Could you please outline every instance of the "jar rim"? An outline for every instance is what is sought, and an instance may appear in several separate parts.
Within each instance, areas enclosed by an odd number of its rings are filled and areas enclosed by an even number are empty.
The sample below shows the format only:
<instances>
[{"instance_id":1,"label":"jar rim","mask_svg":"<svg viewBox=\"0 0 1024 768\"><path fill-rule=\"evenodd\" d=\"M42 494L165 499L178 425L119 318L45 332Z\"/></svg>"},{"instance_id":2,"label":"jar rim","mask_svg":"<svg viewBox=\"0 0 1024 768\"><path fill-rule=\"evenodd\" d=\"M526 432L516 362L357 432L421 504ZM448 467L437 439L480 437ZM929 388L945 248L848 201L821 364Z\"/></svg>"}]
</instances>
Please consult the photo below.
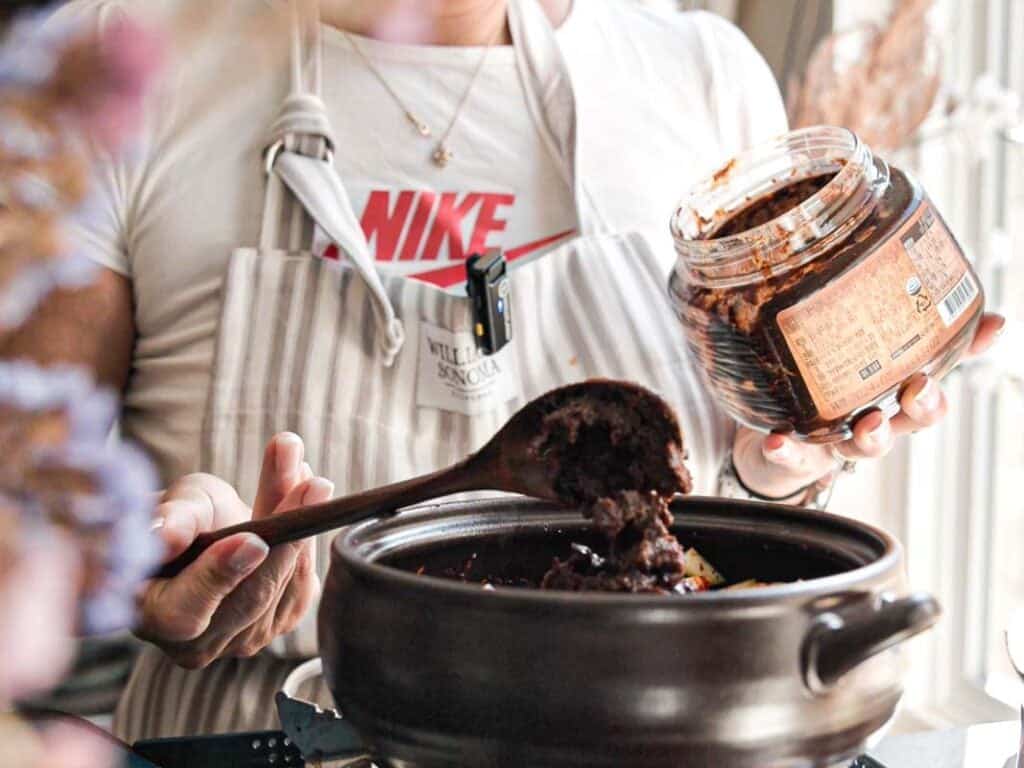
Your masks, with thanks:
<instances>
[{"instance_id":1,"label":"jar rim","mask_svg":"<svg viewBox=\"0 0 1024 768\"><path fill-rule=\"evenodd\" d=\"M812 126L780 135L736 155L713 174L692 187L676 208L670 227L682 268L686 267L690 278L701 284L719 286L739 285L750 281L753 275L774 276L815 259L840 236L844 237L869 214L889 181L888 166L874 158L869 147L851 130L835 126ZM796 182L830 173L835 174L822 188L792 208L755 227L719 238L708 237L732 216L758 198Z\"/></svg>"}]
</instances>

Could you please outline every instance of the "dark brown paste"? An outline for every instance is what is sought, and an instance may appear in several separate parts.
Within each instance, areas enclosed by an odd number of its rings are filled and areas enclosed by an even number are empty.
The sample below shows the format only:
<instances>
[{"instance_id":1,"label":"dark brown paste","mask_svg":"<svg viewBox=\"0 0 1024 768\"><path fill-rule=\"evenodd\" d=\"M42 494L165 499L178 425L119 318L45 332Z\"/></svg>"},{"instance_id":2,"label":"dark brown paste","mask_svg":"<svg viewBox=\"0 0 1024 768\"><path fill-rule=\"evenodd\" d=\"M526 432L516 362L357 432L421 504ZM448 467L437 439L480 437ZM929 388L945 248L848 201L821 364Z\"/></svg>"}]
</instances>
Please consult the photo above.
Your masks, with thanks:
<instances>
[{"instance_id":1,"label":"dark brown paste","mask_svg":"<svg viewBox=\"0 0 1024 768\"><path fill-rule=\"evenodd\" d=\"M707 236L707 239L728 237L756 228L794 209L818 192L835 177L833 173L806 178L784 186L744 207L730 217L719 227Z\"/></svg>"},{"instance_id":2,"label":"dark brown paste","mask_svg":"<svg viewBox=\"0 0 1024 768\"><path fill-rule=\"evenodd\" d=\"M552 486L567 505L579 506L608 543L607 554L599 554L577 543L567 559L556 559L540 584L545 589L653 592L670 592L684 577L684 551L670 530L672 515L665 500L675 493L688 493L693 484L684 463L685 451L676 416L664 402L637 388L616 382L593 381L565 389L542 420L542 430L530 447L546 466Z\"/></svg>"},{"instance_id":3,"label":"dark brown paste","mask_svg":"<svg viewBox=\"0 0 1024 768\"><path fill-rule=\"evenodd\" d=\"M891 183L868 216L856 229L824 256L782 274L739 287L709 288L692 282L676 286L681 314L688 327L689 346L731 412L746 424L761 427L766 424L777 430L792 430L803 435L832 432L843 427L843 420L822 419L775 320L777 313L818 291L889 237L921 205L922 193L898 168L891 168ZM832 176L818 176L786 186L745 207L710 233L708 238L741 232L777 217L823 187Z\"/></svg>"},{"instance_id":4,"label":"dark brown paste","mask_svg":"<svg viewBox=\"0 0 1024 768\"><path fill-rule=\"evenodd\" d=\"M623 490L653 491L664 496L689 492L693 484L684 463L686 456L678 420L665 402L637 386L614 381L592 380L558 390L557 397L550 398L549 409L543 416L539 432L530 445L530 450L545 466L551 485L562 501L569 506L581 506Z\"/></svg>"},{"instance_id":5,"label":"dark brown paste","mask_svg":"<svg viewBox=\"0 0 1024 768\"><path fill-rule=\"evenodd\" d=\"M686 592L708 587L705 579L685 576L685 551L670 530L673 520L667 501L675 494L690 492L692 481L684 462L686 454L677 416L663 400L634 384L602 380L593 380L555 390L537 401L543 405L527 450L546 473L548 482L565 505L579 508L606 542L600 553L576 542L565 558L556 558L538 584L524 580L512 581L495 575L474 573L476 555L469 556L459 567L446 569L442 575L458 580L482 582L485 586L521 586L574 591L589 590L628 592Z\"/></svg>"},{"instance_id":6,"label":"dark brown paste","mask_svg":"<svg viewBox=\"0 0 1024 768\"><path fill-rule=\"evenodd\" d=\"M664 498L653 492L624 491L597 500L584 511L608 542L608 554L601 555L580 544L572 544L573 551L567 559L556 559L543 578L540 588L576 591L607 591L641 593L687 593L708 587L699 579L685 578L685 551L670 529L673 517Z\"/></svg>"}]
</instances>

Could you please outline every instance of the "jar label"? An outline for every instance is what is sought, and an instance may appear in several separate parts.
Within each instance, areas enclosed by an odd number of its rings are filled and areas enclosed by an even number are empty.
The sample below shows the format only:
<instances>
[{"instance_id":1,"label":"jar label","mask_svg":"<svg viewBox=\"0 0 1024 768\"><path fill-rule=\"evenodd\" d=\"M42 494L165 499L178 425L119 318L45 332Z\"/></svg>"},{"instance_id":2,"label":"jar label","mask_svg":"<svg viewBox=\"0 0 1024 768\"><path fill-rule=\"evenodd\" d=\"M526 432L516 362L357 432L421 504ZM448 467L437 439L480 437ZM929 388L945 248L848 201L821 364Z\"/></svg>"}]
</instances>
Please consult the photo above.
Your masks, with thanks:
<instances>
[{"instance_id":1,"label":"jar label","mask_svg":"<svg viewBox=\"0 0 1024 768\"><path fill-rule=\"evenodd\" d=\"M814 402L824 419L836 419L871 401L923 368L962 328L982 299L980 288L951 233L926 201L903 227L862 262L809 297L777 314L779 326Z\"/></svg>"}]
</instances>

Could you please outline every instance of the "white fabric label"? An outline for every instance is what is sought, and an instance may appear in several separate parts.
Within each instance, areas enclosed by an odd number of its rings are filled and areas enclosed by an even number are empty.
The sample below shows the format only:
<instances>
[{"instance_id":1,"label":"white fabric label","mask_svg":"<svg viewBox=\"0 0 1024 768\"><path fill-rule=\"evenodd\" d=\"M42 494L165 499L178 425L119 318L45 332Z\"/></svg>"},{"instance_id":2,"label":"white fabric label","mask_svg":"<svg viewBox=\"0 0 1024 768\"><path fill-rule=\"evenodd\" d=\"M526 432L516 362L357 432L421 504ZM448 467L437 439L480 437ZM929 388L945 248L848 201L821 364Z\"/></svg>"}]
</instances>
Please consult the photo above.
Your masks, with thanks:
<instances>
[{"instance_id":1,"label":"white fabric label","mask_svg":"<svg viewBox=\"0 0 1024 768\"><path fill-rule=\"evenodd\" d=\"M417 393L417 405L470 415L486 413L519 396L519 384L513 343L508 344L496 354L488 356L478 350L470 332L455 333L426 323L421 323Z\"/></svg>"}]
</instances>

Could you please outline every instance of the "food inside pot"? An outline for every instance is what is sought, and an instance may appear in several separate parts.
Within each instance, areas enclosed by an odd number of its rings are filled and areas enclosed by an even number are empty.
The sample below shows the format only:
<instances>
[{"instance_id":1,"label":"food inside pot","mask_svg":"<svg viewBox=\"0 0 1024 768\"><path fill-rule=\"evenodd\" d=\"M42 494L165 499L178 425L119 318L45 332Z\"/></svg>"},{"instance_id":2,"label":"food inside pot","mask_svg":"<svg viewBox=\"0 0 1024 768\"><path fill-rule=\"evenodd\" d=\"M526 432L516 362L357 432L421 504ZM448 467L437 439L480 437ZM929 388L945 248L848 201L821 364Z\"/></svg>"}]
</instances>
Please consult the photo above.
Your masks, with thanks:
<instances>
[{"instance_id":1,"label":"food inside pot","mask_svg":"<svg viewBox=\"0 0 1024 768\"><path fill-rule=\"evenodd\" d=\"M588 382L562 390L564 396L552 400L551 408L544 416L530 449L546 466L552 486L567 505L579 507L606 541L598 551L576 542L567 556L555 558L538 585L542 590L683 593L705 590L723 581L711 567L705 575L687 570L686 552L669 529L673 521L666 499L689 491L693 484L684 463L685 449L678 421L668 404L641 389L612 382Z\"/></svg>"},{"instance_id":2,"label":"food inside pot","mask_svg":"<svg viewBox=\"0 0 1024 768\"><path fill-rule=\"evenodd\" d=\"M670 530L674 518L665 499L653 492L624 491L597 500L583 511L607 542L607 555L602 555L579 543L572 544L572 552L566 559L556 558L540 583L540 588L581 591L646 592L683 594L707 590L724 584L725 580L695 549L686 550Z\"/></svg>"},{"instance_id":3,"label":"food inside pot","mask_svg":"<svg viewBox=\"0 0 1024 768\"><path fill-rule=\"evenodd\" d=\"M578 508L604 540L596 548L574 540L566 552L560 553L537 581L511 582L516 585L550 590L685 594L723 586L726 579L694 549L685 549L670 530L674 519L667 500L692 489L692 480L684 464L685 450L677 415L661 398L635 385L596 379L553 391L531 404L540 411L529 444L529 452L546 473L549 485L566 506ZM467 581L475 560L475 552L459 568L449 567L442 575ZM510 583L499 575L489 574L480 580L489 588Z\"/></svg>"},{"instance_id":4,"label":"food inside pot","mask_svg":"<svg viewBox=\"0 0 1024 768\"><path fill-rule=\"evenodd\" d=\"M607 540L585 519L553 525L540 525L526 521L499 533L480 528L484 513L479 517L468 516L462 523L425 529L422 538L404 540L401 547L376 561L384 565L417 574L499 589L511 587L537 590L556 557L563 559L577 551L602 552ZM688 501L678 498L669 505L675 516L671 531L684 546L688 555L692 551L726 579L716 590L811 580L842 573L865 565L878 556L875 543L849 548L844 543L812 542L803 531L794 536L792 526L772 531L757 521L734 523L732 515L720 524L711 524L700 511L708 503L702 499ZM697 507L696 519L690 521L694 513L681 510L684 504ZM692 573L700 575L696 559Z\"/></svg>"}]
</instances>

